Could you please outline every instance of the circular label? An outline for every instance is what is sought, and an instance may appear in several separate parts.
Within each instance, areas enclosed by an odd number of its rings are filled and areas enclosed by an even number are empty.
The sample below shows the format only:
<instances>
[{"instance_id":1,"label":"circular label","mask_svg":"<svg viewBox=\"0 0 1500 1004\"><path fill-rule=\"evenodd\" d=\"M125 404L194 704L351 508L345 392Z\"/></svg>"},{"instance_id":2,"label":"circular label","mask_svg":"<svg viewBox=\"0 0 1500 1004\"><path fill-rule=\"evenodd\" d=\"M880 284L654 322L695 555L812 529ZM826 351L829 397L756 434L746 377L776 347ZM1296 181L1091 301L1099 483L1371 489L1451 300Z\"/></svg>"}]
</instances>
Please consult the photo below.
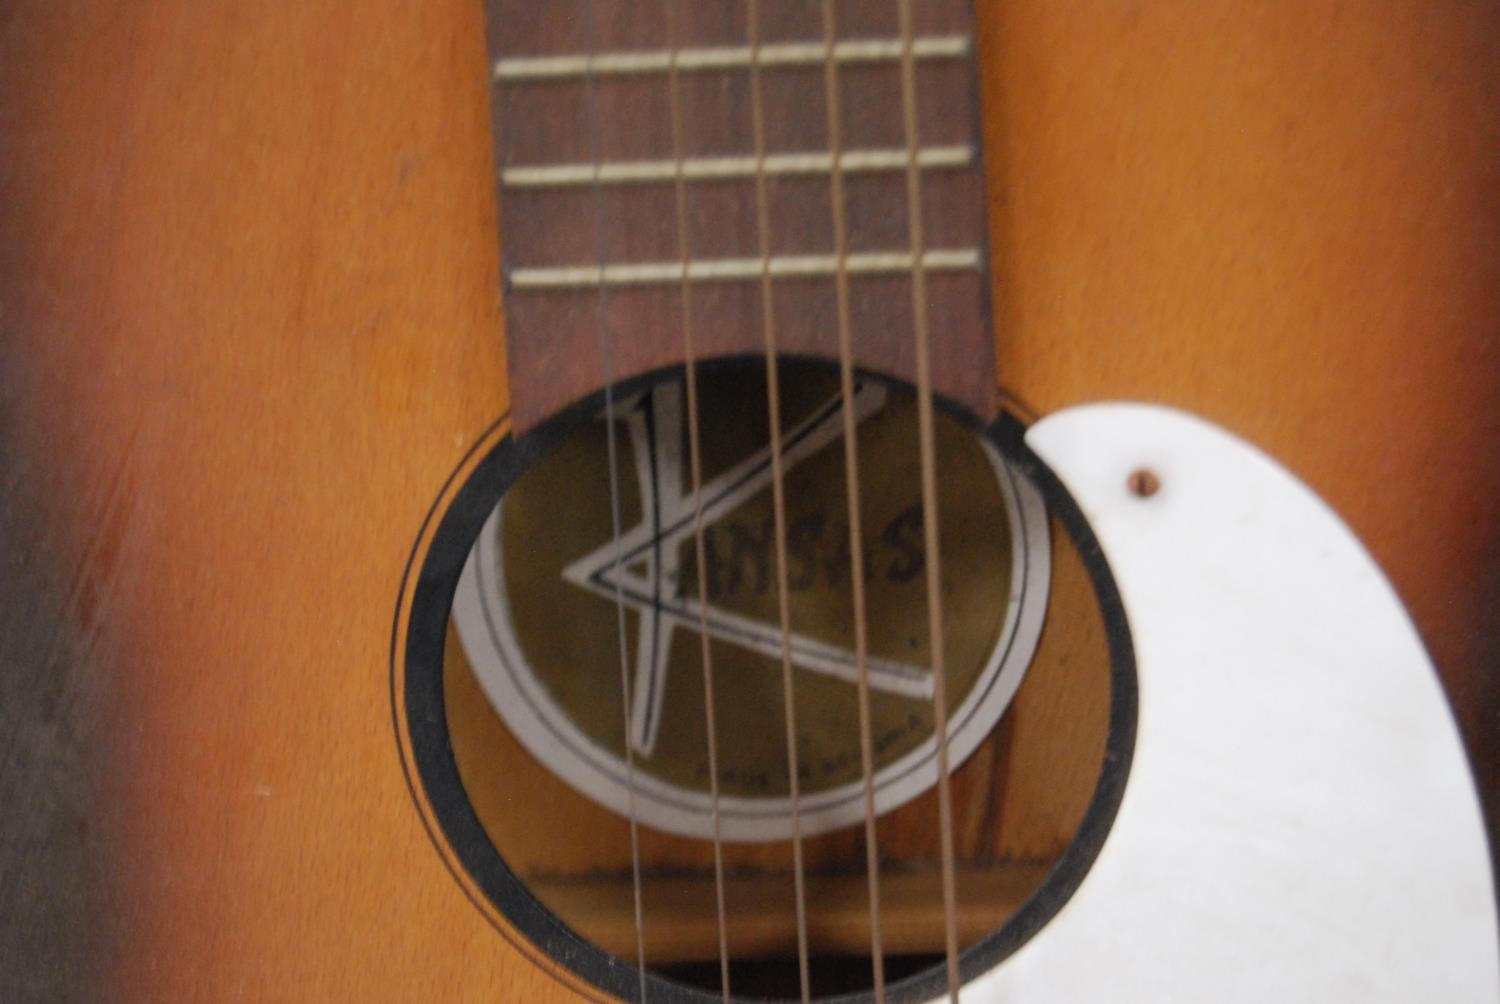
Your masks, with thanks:
<instances>
[{"instance_id":1,"label":"circular label","mask_svg":"<svg viewBox=\"0 0 1500 1004\"><path fill-rule=\"evenodd\" d=\"M856 631L843 399L827 369L783 365L780 456L772 457L764 380L757 367L715 367L700 375L699 467L696 479L680 376L617 399L613 408L557 444L523 473L487 520L465 564L452 612L466 656L494 711L534 756L583 794L645 825L697 838L713 836L704 653L712 676L721 836L729 840L783 840L793 833L783 662L791 670L802 833L813 834L861 821L865 809L860 734L858 637L865 636L876 811L894 809L936 783L937 765L916 404L905 389L862 379L853 394L864 604L863 632ZM950 763L957 767L990 732L1010 701L1035 649L1046 604L1050 545L1041 495L969 426L940 414L935 422ZM782 475L783 531L777 534L775 475ZM787 618L782 617L783 564Z\"/></svg>"}]
</instances>

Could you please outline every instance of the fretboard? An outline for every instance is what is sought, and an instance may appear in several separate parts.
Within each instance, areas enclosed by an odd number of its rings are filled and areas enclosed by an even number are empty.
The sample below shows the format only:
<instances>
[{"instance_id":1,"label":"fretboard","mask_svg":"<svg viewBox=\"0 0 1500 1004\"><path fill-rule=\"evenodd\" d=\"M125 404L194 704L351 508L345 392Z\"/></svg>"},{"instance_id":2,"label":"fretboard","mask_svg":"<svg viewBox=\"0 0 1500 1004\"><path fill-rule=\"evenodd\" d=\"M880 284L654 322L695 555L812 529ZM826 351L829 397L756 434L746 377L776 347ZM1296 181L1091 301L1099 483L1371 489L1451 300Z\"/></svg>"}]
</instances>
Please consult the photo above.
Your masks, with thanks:
<instances>
[{"instance_id":1,"label":"fretboard","mask_svg":"<svg viewBox=\"0 0 1500 1004\"><path fill-rule=\"evenodd\" d=\"M763 352L761 279L772 276L775 343L786 354L837 357L837 273L846 272L856 365L912 381L915 371L912 271L925 269L935 389L987 417L996 411L993 341L988 326L985 212L970 0L927 0L917 5L911 45L919 113L916 143L907 144L901 89L903 51L895 0L842 0L837 5L837 42L826 47L821 4L810 0L763 0L754 47L744 0L677 0L675 39L670 38L665 0L489 0L489 28L512 414L521 431L601 385L681 362L684 274L698 358ZM921 172L923 253L914 255L908 225L907 169L913 155ZM836 66L841 106L841 155L830 153L825 74L830 58ZM841 171L846 223L845 254L837 255L831 199L834 170ZM751 88L758 74L764 125L763 156L754 150ZM679 92L681 157L674 148L669 86L675 61ZM687 254L678 237L676 187L679 171L686 182ZM770 254L763 257L756 195L764 173Z\"/></svg>"}]
</instances>

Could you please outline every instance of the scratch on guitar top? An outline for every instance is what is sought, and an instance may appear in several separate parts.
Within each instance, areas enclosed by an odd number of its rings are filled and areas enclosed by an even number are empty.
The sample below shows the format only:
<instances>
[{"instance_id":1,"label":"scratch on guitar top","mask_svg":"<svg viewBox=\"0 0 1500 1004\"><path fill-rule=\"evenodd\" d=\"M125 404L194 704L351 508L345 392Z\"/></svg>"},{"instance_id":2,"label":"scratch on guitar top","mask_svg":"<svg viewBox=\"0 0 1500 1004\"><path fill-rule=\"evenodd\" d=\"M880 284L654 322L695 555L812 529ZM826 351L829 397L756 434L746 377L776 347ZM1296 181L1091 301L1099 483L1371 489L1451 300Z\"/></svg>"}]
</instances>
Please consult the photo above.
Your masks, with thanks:
<instances>
[{"instance_id":1,"label":"scratch on guitar top","mask_svg":"<svg viewBox=\"0 0 1500 1004\"><path fill-rule=\"evenodd\" d=\"M108 953L109 934L100 920L105 903L102 839L111 831L110 810L99 794L113 767L105 757L109 735L117 728L120 598L133 595L134 575L126 554L135 539L138 461L135 425L108 436L117 461L93 470L60 464L46 439L22 439L30 430L21 422L0 422L0 450L10 461L0 470L0 552L13 558L6 570L6 603L0 606L0 803L7 807L0 829L0 902L26 903L26 910L0 917L0 971L11 977L20 951L36 963L19 987L22 998L56 999L61 988L91 986L100 971L94 960ZM0 404L5 419L16 416L8 401Z\"/></svg>"},{"instance_id":2,"label":"scratch on guitar top","mask_svg":"<svg viewBox=\"0 0 1500 1004\"><path fill-rule=\"evenodd\" d=\"M31 692L6 694L8 706L29 707L39 712L37 724L72 728L74 704L80 699L79 681L74 679L74 671L98 676L99 625L106 620L120 582L115 570L131 524L136 495L134 469L137 422L127 434L119 460L109 478L100 480L105 490L94 494L98 506L89 507L87 497L82 498L73 524L91 528L82 540L68 580L56 605L47 604L48 594L55 595L43 581L34 599L45 607L32 611L33 631L46 630L46 640L35 662L40 671L31 676ZM56 534L22 526L29 539L20 546L44 561L46 552L65 543ZM0 756L0 773L14 761L25 730L18 727L9 730L11 739ZM2 515L6 521L32 522L13 501ZM24 466L12 472L18 484L27 474Z\"/></svg>"}]
</instances>

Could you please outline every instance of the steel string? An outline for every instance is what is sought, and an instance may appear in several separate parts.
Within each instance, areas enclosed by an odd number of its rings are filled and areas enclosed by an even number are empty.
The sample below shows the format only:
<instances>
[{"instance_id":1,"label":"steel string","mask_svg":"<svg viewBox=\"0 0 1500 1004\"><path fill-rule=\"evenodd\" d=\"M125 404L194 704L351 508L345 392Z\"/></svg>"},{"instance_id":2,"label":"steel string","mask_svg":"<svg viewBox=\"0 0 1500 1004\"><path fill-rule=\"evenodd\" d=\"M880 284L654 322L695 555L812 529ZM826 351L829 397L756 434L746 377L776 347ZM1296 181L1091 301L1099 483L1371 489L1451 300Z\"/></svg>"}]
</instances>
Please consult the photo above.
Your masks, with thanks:
<instances>
[{"instance_id":1,"label":"steel string","mask_svg":"<svg viewBox=\"0 0 1500 1004\"><path fill-rule=\"evenodd\" d=\"M912 299L916 357L920 466L930 652L934 685L934 726L937 745L940 847L944 909L945 953L948 993L952 1004L959 1001L959 983L951 787L949 776L948 716L941 586L941 573L929 329L925 269L921 260L925 245L921 199L922 179L918 156L919 148L912 7L911 0L898 0L901 43L901 75L903 124L906 149L907 208L912 259Z\"/></svg>"},{"instance_id":2,"label":"steel string","mask_svg":"<svg viewBox=\"0 0 1500 1004\"><path fill-rule=\"evenodd\" d=\"M691 259L687 209L686 180L678 58L680 50L676 0L667 0L669 106L672 131L677 239L683 274L680 286L687 412L689 432L690 476L694 513L694 528L706 737L712 825L718 945L722 998L728 1004L731 995L718 767L714 678L710 638L707 621L708 597L705 551L696 350L692 311L692 285L687 266Z\"/></svg>"},{"instance_id":3,"label":"steel string","mask_svg":"<svg viewBox=\"0 0 1500 1004\"><path fill-rule=\"evenodd\" d=\"M841 389L845 448L845 469L856 664L858 673L858 714L864 805L864 823L873 992L877 1004L885 1001L885 983L880 910L880 886L878 838L875 822L874 765L871 715L859 469L857 450L857 423L853 404L854 380L846 218L842 156L842 117L837 62L833 57L837 29L833 0L822 0L825 56L825 100L832 167L830 184L833 227Z\"/></svg>"},{"instance_id":4,"label":"steel string","mask_svg":"<svg viewBox=\"0 0 1500 1004\"><path fill-rule=\"evenodd\" d=\"M799 981L802 1002L810 1001L806 897L799 767L796 734L796 710L791 655L784 477L781 449L781 415L771 258L771 235L767 186L765 122L761 83L760 50L763 43L759 0L748 0L749 70L755 170L757 225L760 261L760 284L767 382L777 584L781 637L781 658L788 765L789 797L792 814L792 839Z\"/></svg>"},{"instance_id":5,"label":"steel string","mask_svg":"<svg viewBox=\"0 0 1500 1004\"><path fill-rule=\"evenodd\" d=\"M613 572L625 750L639 1002L647 1004L644 920L634 754L631 741L631 695L626 623L622 576L623 557L621 504L615 407L612 342L609 323L609 290L602 278L605 255L602 184L596 169L592 193L595 229L596 259L600 267L597 302L600 351L603 382L612 534L614 546ZM591 159L596 166L602 163L602 140L600 132L597 76L591 60L585 72ZM596 51L596 0L590 0L585 10L587 43L590 56Z\"/></svg>"}]
</instances>

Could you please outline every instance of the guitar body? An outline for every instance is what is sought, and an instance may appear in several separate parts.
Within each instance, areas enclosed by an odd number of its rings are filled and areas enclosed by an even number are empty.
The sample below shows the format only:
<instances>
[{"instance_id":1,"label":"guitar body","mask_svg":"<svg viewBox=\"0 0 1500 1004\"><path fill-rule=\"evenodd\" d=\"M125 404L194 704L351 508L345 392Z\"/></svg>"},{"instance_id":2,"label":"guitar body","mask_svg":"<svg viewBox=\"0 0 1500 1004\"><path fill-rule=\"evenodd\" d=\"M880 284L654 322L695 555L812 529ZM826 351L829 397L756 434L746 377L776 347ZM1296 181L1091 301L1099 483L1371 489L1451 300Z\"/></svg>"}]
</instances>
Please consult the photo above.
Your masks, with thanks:
<instances>
[{"instance_id":1,"label":"guitar body","mask_svg":"<svg viewBox=\"0 0 1500 1004\"><path fill-rule=\"evenodd\" d=\"M429 508L469 450L508 408L483 15L479 2L329 4L19 2L0 15L0 668L0 990L7 999L226 1000L572 1000L599 992L492 919L435 849L404 772L390 690L394 618ZM1319 493L1365 544L1410 612L1453 704L1491 819L1500 800L1496 719L1500 628L1500 8L1462 3L1088 5L1088 12L1030 1L978 4L999 382L1036 417L1087 401L1135 399L1181 406L1259 445Z\"/></svg>"}]
</instances>

